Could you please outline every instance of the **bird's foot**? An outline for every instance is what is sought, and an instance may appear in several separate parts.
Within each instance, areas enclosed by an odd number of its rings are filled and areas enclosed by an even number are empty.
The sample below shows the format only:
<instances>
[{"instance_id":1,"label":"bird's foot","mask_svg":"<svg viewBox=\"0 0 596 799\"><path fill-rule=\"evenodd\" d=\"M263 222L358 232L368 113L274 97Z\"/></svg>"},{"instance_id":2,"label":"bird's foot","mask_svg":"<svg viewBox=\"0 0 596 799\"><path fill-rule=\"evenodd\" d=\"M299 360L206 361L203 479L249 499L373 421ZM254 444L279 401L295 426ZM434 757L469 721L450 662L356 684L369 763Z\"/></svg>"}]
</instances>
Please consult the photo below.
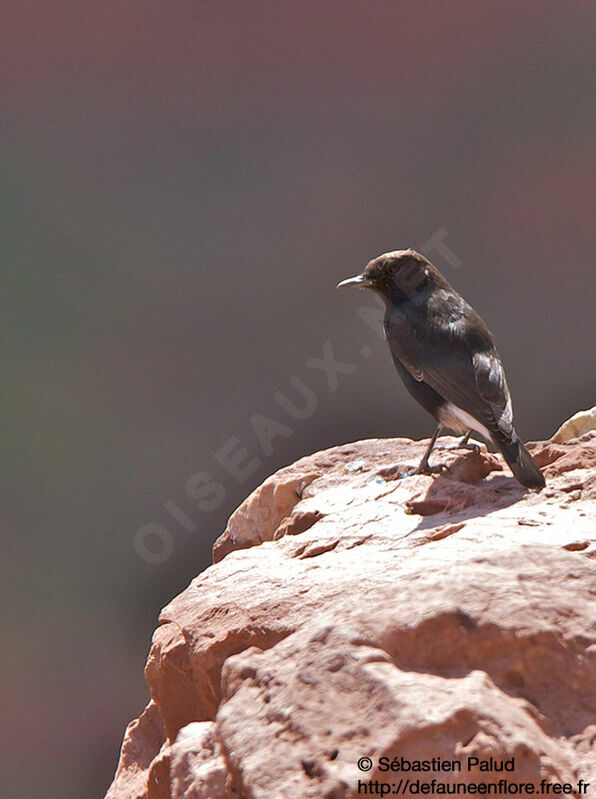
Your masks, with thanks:
<instances>
[{"instance_id":1,"label":"bird's foot","mask_svg":"<svg viewBox=\"0 0 596 799\"><path fill-rule=\"evenodd\" d=\"M407 472L408 476L418 475L422 475L439 474L448 469L446 464L442 464L431 465L427 463L425 464L420 464L416 469L411 469Z\"/></svg>"},{"instance_id":2,"label":"bird's foot","mask_svg":"<svg viewBox=\"0 0 596 799\"><path fill-rule=\"evenodd\" d=\"M471 442L467 442L463 443L459 442L452 445L436 445L434 450L455 451L453 450L463 449L472 451L476 454L480 454L480 447L478 444Z\"/></svg>"}]
</instances>

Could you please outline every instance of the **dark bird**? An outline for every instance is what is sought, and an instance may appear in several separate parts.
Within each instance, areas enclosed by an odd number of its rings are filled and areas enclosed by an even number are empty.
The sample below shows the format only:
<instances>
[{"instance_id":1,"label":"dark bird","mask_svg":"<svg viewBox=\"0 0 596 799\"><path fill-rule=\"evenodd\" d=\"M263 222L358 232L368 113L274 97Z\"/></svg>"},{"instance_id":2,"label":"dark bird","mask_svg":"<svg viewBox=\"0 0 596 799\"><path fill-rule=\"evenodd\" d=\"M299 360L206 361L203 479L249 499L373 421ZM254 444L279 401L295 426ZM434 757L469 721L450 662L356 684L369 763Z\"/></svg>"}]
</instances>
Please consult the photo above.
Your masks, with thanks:
<instances>
[{"instance_id":1,"label":"dark bird","mask_svg":"<svg viewBox=\"0 0 596 799\"><path fill-rule=\"evenodd\" d=\"M442 428L465 434L459 446L466 446L471 432L475 431L498 448L518 481L527 488L539 489L545 486L544 477L515 431L511 398L504 371L493 336L480 316L453 288L429 260L412 249L386 253L369 262L362 274L339 283L337 287L350 286L373 289L385 303L384 331L396 368L409 392L436 420L438 425L416 473L435 471L427 462Z\"/></svg>"}]
</instances>

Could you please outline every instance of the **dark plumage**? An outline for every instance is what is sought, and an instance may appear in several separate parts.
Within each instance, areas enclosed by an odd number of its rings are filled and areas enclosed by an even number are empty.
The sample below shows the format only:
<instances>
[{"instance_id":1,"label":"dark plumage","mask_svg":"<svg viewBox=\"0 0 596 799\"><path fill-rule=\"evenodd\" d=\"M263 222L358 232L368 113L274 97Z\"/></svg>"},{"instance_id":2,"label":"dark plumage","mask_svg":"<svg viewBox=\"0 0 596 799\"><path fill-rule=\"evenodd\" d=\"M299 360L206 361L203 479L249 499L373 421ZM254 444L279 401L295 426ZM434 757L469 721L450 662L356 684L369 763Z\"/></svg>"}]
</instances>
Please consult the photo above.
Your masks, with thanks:
<instances>
[{"instance_id":1,"label":"dark plumage","mask_svg":"<svg viewBox=\"0 0 596 799\"><path fill-rule=\"evenodd\" d=\"M420 472L430 471L428 459L436 439L443 427L465 434L465 442L473 430L495 443L520 483L529 488L542 488L545 484L544 477L515 431L511 399L502 364L491 333L482 319L451 286L443 276L423 255L411 249L386 253L369 262L362 275L342 281L337 287L353 285L374 290L385 302L384 330L396 368L409 392L437 421L438 427L418 468Z\"/></svg>"}]
</instances>

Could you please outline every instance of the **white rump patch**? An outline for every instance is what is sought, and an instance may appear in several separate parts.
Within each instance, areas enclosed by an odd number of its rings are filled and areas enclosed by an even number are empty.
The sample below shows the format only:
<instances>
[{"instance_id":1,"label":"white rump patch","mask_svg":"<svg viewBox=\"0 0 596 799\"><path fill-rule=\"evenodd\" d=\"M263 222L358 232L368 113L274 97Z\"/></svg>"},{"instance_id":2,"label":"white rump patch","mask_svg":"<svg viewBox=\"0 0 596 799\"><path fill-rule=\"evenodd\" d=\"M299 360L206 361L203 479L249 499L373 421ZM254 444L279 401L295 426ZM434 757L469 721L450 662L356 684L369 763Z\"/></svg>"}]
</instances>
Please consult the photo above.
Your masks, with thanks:
<instances>
[{"instance_id":1,"label":"white rump patch","mask_svg":"<svg viewBox=\"0 0 596 799\"><path fill-rule=\"evenodd\" d=\"M453 403L449 402L439 408L438 417L441 424L457 433L465 433L469 428L481 434L487 441L491 440L490 434L486 427L479 422L467 412L456 406Z\"/></svg>"}]
</instances>

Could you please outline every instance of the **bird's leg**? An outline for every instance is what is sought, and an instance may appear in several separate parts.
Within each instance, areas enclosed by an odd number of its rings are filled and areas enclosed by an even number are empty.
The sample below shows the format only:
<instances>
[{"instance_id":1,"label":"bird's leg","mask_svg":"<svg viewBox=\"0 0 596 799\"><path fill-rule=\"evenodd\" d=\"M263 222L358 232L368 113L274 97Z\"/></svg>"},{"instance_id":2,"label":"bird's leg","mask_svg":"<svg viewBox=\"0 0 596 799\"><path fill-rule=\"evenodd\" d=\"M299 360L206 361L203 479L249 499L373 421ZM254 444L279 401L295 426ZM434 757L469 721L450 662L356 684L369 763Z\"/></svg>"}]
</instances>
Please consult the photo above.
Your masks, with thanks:
<instances>
[{"instance_id":1,"label":"bird's leg","mask_svg":"<svg viewBox=\"0 0 596 799\"><path fill-rule=\"evenodd\" d=\"M442 430L442 425L439 425L436 429L422 458L417 468L412 474L427 474L441 471L446 467L442 464L434 467L430 467L428 461L436 441Z\"/></svg>"},{"instance_id":2,"label":"bird's leg","mask_svg":"<svg viewBox=\"0 0 596 799\"><path fill-rule=\"evenodd\" d=\"M460 448L465 448L468 444L469 439L471 434L471 429L468 429L464 436L462 437L457 446Z\"/></svg>"},{"instance_id":3,"label":"bird's leg","mask_svg":"<svg viewBox=\"0 0 596 799\"><path fill-rule=\"evenodd\" d=\"M456 444L452 445L442 445L437 447L437 449L449 450L464 449L471 450L477 454L481 451L479 445L473 442L468 441L473 430L469 429L466 433Z\"/></svg>"},{"instance_id":4,"label":"bird's leg","mask_svg":"<svg viewBox=\"0 0 596 799\"><path fill-rule=\"evenodd\" d=\"M477 443L468 441L473 430L469 429L466 433L458 443L457 442L456 448L460 448L472 450L477 455L480 451L480 447Z\"/></svg>"}]
</instances>

